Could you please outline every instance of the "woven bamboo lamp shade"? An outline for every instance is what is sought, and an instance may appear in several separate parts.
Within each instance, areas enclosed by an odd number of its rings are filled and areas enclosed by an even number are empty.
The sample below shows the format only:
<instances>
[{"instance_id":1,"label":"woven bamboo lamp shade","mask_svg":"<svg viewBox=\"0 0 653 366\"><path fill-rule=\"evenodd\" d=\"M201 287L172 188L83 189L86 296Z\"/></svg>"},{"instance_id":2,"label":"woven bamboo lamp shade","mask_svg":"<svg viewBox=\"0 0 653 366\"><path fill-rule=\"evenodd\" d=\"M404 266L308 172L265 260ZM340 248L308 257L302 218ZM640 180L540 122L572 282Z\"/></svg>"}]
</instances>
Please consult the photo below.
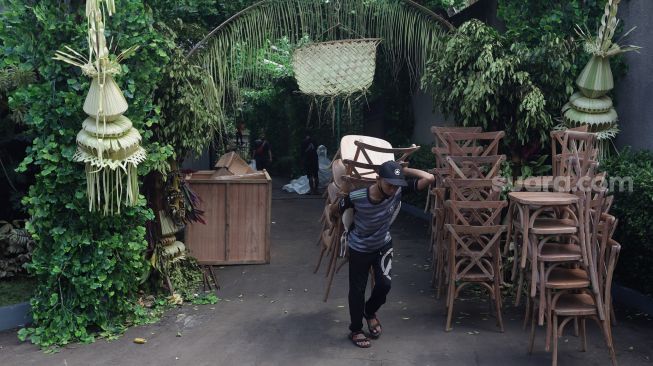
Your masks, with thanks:
<instances>
[{"instance_id":1,"label":"woven bamboo lamp shade","mask_svg":"<svg viewBox=\"0 0 653 366\"><path fill-rule=\"evenodd\" d=\"M315 43L296 49L293 55L293 68L301 93L317 96L330 96L349 95L367 90L373 82L376 65L376 49L381 40L374 38L352 39Z\"/></svg>"}]
</instances>

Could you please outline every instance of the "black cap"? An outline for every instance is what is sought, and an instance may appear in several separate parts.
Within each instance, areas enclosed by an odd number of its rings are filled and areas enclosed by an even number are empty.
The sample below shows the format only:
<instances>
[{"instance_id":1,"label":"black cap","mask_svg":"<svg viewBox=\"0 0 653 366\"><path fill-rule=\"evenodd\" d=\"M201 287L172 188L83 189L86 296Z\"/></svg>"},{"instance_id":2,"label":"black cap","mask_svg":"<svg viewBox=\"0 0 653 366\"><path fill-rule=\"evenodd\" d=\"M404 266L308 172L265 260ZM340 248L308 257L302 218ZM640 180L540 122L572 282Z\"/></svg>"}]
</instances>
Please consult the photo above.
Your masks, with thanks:
<instances>
[{"instance_id":1,"label":"black cap","mask_svg":"<svg viewBox=\"0 0 653 366\"><path fill-rule=\"evenodd\" d=\"M387 161L380 166L379 171L379 175L383 180L392 185L399 186L408 186L404 176L402 167L398 162L392 161Z\"/></svg>"}]
</instances>

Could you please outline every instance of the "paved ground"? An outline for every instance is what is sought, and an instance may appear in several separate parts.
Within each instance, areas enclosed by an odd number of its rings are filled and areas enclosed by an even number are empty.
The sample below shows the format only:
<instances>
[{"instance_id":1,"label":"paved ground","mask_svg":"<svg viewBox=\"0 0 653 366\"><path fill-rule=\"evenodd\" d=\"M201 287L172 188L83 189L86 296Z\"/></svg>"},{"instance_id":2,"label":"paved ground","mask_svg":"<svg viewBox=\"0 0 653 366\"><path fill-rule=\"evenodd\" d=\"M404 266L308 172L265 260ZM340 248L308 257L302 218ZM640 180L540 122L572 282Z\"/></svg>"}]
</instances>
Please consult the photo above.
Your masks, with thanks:
<instances>
[{"instance_id":1,"label":"paved ground","mask_svg":"<svg viewBox=\"0 0 653 366\"><path fill-rule=\"evenodd\" d=\"M315 197L301 197L282 192L275 181L272 215L272 263L267 265L223 267L218 271L222 286L219 296L224 300L215 305L185 306L167 313L160 323L131 329L120 339L110 342L100 340L90 345L72 345L55 354L45 354L32 345L18 342L14 332L0 332L0 365L312 365L550 365L550 355L543 351L543 331L539 330L535 354L528 356L527 351L528 334L520 328L522 309L505 308L506 333L497 332L486 302L472 298L456 303L456 326L451 333L444 332L444 307L442 301L436 301L430 287L426 245L426 226L423 222L406 215L400 216L393 229L395 251L393 287L387 303L378 314L384 327L384 335L368 349L358 349L346 338L348 321L346 293L346 269L336 277L329 302L322 302L325 278L311 273L318 254L315 242L319 228L318 221L323 202ZM648 365L653 357L653 322L641 315L629 315L619 311L620 323L614 330L620 365ZM590 324L589 349L584 353L578 351L578 339L572 336L561 338L560 365L608 365L609 361L599 331ZM132 343L134 337L148 338L145 345Z\"/></svg>"}]
</instances>

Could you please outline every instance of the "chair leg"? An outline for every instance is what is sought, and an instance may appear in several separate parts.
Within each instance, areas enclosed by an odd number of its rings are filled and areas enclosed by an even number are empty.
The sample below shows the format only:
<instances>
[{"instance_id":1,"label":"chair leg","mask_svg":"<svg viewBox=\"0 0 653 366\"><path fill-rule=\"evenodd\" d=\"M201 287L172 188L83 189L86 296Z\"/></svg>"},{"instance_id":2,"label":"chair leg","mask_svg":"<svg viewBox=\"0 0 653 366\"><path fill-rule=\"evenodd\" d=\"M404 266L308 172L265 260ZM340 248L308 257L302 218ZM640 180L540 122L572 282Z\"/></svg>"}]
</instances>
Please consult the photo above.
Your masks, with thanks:
<instances>
[{"instance_id":1,"label":"chair leg","mask_svg":"<svg viewBox=\"0 0 653 366\"><path fill-rule=\"evenodd\" d=\"M611 334L609 319L599 320L600 324L602 325L602 329L605 340L610 356L613 366L617 366L618 364L615 350L613 340Z\"/></svg>"},{"instance_id":2,"label":"chair leg","mask_svg":"<svg viewBox=\"0 0 653 366\"><path fill-rule=\"evenodd\" d=\"M517 273L519 270L519 251L518 247L516 243L516 238L515 240L514 253L512 269L511 276L511 281L514 283L517 277Z\"/></svg>"},{"instance_id":3,"label":"chair leg","mask_svg":"<svg viewBox=\"0 0 653 366\"><path fill-rule=\"evenodd\" d=\"M529 341L529 346L528 353L531 354L533 350L534 346L536 323L535 311L533 311L530 315L531 327ZM527 305L531 302L527 300ZM527 316L528 318L528 313Z\"/></svg>"},{"instance_id":4,"label":"chair leg","mask_svg":"<svg viewBox=\"0 0 653 366\"><path fill-rule=\"evenodd\" d=\"M611 318L612 326L618 326L618 324L616 316L614 311L614 307L611 303L610 305L610 314Z\"/></svg>"},{"instance_id":5,"label":"chair leg","mask_svg":"<svg viewBox=\"0 0 653 366\"><path fill-rule=\"evenodd\" d=\"M494 293L494 298L495 306L497 317L497 322L501 332L503 333L505 331L504 328L502 316L501 295L501 291L498 277L495 273L495 283L493 287Z\"/></svg>"},{"instance_id":6,"label":"chair leg","mask_svg":"<svg viewBox=\"0 0 653 366\"><path fill-rule=\"evenodd\" d=\"M455 283L453 280L453 276L450 276L448 289L447 300L447 317L446 326L445 330L448 332L452 330L451 321L452 323L453 310L453 306L455 295Z\"/></svg>"},{"instance_id":7,"label":"chair leg","mask_svg":"<svg viewBox=\"0 0 653 366\"><path fill-rule=\"evenodd\" d=\"M524 279L524 269L519 269L519 275L517 291L515 302L515 304L514 304L516 307L520 305L521 296L522 294L522 290Z\"/></svg>"},{"instance_id":8,"label":"chair leg","mask_svg":"<svg viewBox=\"0 0 653 366\"><path fill-rule=\"evenodd\" d=\"M545 267L543 262L539 262L539 282L540 280L539 287L540 292L539 295L539 325L544 325L544 312L549 308L545 304L545 300L546 290L545 286L546 282L545 278Z\"/></svg>"},{"instance_id":9,"label":"chair leg","mask_svg":"<svg viewBox=\"0 0 653 366\"><path fill-rule=\"evenodd\" d=\"M554 314L552 318L552 327L553 345L552 366L557 366L558 362L558 320L557 315Z\"/></svg>"},{"instance_id":10,"label":"chair leg","mask_svg":"<svg viewBox=\"0 0 653 366\"><path fill-rule=\"evenodd\" d=\"M322 247L316 266L313 273L317 273L321 265L321 261L322 261L324 254L326 250L326 248L324 247Z\"/></svg>"},{"instance_id":11,"label":"chair leg","mask_svg":"<svg viewBox=\"0 0 653 366\"><path fill-rule=\"evenodd\" d=\"M552 333L552 325L555 321L552 318L552 307L551 290L546 295L546 300L545 307L544 311L546 316L546 327L545 350L548 351L550 350L551 341L552 337L557 343L557 337L558 337L557 333ZM557 322L555 325L557 326Z\"/></svg>"},{"instance_id":12,"label":"chair leg","mask_svg":"<svg viewBox=\"0 0 653 366\"><path fill-rule=\"evenodd\" d=\"M581 351L586 353L587 349L586 328L586 319L583 317L579 320L577 316L575 319L575 324L580 326L579 329L581 344Z\"/></svg>"},{"instance_id":13,"label":"chair leg","mask_svg":"<svg viewBox=\"0 0 653 366\"><path fill-rule=\"evenodd\" d=\"M531 303L530 299L526 299L525 312L524 320L523 322L522 329L525 331L528 324L529 318L531 318Z\"/></svg>"},{"instance_id":14,"label":"chair leg","mask_svg":"<svg viewBox=\"0 0 653 366\"><path fill-rule=\"evenodd\" d=\"M574 335L575 337L579 337L579 319L578 317L574 317Z\"/></svg>"}]
</instances>

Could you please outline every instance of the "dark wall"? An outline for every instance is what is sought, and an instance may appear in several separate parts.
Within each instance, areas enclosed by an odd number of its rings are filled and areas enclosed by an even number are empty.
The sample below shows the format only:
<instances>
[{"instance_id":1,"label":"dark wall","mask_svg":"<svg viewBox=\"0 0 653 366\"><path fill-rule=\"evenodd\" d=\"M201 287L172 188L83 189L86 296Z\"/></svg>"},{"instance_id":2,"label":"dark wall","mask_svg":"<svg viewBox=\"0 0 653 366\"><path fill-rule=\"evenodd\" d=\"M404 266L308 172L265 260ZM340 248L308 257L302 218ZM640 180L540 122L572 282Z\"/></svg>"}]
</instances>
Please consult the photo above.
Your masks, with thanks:
<instances>
[{"instance_id":1,"label":"dark wall","mask_svg":"<svg viewBox=\"0 0 653 366\"><path fill-rule=\"evenodd\" d=\"M630 0L620 2L618 16L624 24L624 28L629 29L636 25L638 27L624 40L620 44L631 44L643 47L638 53L630 52L625 55L628 70L625 78L621 79L613 92L617 101L616 109L620 119L619 123L621 131L616 140L616 144L620 148L629 145L636 149L653 149L653 23L649 20L653 10L653 0Z\"/></svg>"}]
</instances>

